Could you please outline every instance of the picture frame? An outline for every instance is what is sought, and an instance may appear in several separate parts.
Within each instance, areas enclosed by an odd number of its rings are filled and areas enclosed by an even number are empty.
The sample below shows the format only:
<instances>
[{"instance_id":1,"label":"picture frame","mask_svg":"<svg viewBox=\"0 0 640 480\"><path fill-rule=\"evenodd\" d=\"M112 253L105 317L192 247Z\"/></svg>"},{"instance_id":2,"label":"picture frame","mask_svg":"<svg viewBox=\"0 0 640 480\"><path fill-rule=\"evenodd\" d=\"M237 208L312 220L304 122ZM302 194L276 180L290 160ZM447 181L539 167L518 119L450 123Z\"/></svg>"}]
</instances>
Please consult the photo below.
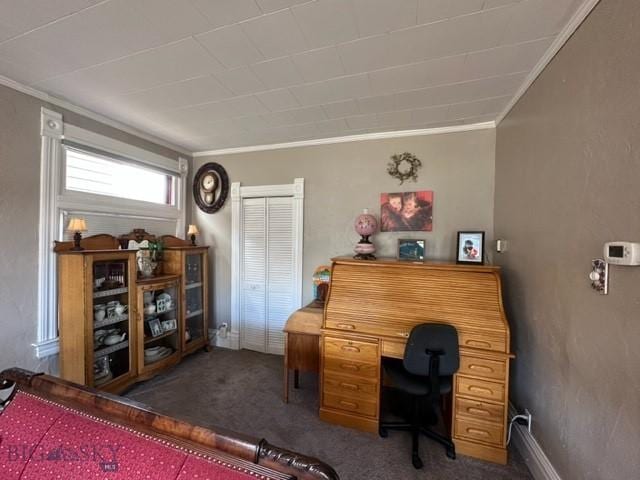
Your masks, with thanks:
<instances>
[{"instance_id":1,"label":"picture frame","mask_svg":"<svg viewBox=\"0 0 640 480\"><path fill-rule=\"evenodd\" d=\"M397 248L397 259L401 261L407 261L419 263L424 262L426 254L426 240L422 239L398 239Z\"/></svg>"},{"instance_id":2,"label":"picture frame","mask_svg":"<svg viewBox=\"0 0 640 480\"><path fill-rule=\"evenodd\" d=\"M457 231L456 263L461 264L468 264L483 265L485 260L485 231Z\"/></svg>"},{"instance_id":3,"label":"picture frame","mask_svg":"<svg viewBox=\"0 0 640 480\"><path fill-rule=\"evenodd\" d=\"M159 319L155 318L148 322L150 330L152 337L157 337L163 334L164 332L161 324Z\"/></svg>"},{"instance_id":4,"label":"picture frame","mask_svg":"<svg viewBox=\"0 0 640 480\"><path fill-rule=\"evenodd\" d=\"M161 321L163 332L167 332L172 331L177 329L177 320L175 319L172 319L168 320Z\"/></svg>"}]
</instances>

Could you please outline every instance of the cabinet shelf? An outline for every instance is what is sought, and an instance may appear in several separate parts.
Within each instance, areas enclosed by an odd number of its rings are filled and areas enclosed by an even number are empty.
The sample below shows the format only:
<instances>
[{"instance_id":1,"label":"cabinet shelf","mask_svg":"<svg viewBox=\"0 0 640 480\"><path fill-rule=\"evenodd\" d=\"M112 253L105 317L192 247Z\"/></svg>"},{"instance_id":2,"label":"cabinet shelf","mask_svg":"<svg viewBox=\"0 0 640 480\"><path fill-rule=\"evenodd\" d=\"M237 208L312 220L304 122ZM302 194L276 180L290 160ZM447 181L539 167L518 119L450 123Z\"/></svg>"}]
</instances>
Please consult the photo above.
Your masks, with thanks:
<instances>
[{"instance_id":1,"label":"cabinet shelf","mask_svg":"<svg viewBox=\"0 0 640 480\"><path fill-rule=\"evenodd\" d=\"M148 320L152 319L160 315L172 312L173 312L177 309L174 307L173 308L165 310L161 312L155 312L152 314L144 314L145 321Z\"/></svg>"},{"instance_id":2,"label":"cabinet shelf","mask_svg":"<svg viewBox=\"0 0 640 480\"><path fill-rule=\"evenodd\" d=\"M111 325L122 322L127 321L128 321L128 314L124 314L113 318L106 318L98 322L99 321L94 321L93 328L96 329Z\"/></svg>"},{"instance_id":3,"label":"cabinet shelf","mask_svg":"<svg viewBox=\"0 0 640 480\"><path fill-rule=\"evenodd\" d=\"M178 329L173 329L173 330L166 332L161 335L154 337L145 337L144 342L145 346L146 345L155 341L158 340L168 337L177 333Z\"/></svg>"},{"instance_id":4,"label":"cabinet shelf","mask_svg":"<svg viewBox=\"0 0 640 480\"><path fill-rule=\"evenodd\" d=\"M117 295L128 292L128 287L120 287L118 288L100 291L97 291L93 293L93 297L94 299Z\"/></svg>"},{"instance_id":5,"label":"cabinet shelf","mask_svg":"<svg viewBox=\"0 0 640 480\"><path fill-rule=\"evenodd\" d=\"M201 282L193 282L195 283L190 283L185 286L185 289L188 290L195 288L202 287L203 283Z\"/></svg>"},{"instance_id":6,"label":"cabinet shelf","mask_svg":"<svg viewBox=\"0 0 640 480\"><path fill-rule=\"evenodd\" d=\"M185 316L186 319L190 318L203 314L204 310L202 309L187 313Z\"/></svg>"},{"instance_id":7,"label":"cabinet shelf","mask_svg":"<svg viewBox=\"0 0 640 480\"><path fill-rule=\"evenodd\" d=\"M94 352L94 358L97 359L105 356L125 348L129 347L129 340L125 340L125 341L118 343L114 345L103 348Z\"/></svg>"}]
</instances>

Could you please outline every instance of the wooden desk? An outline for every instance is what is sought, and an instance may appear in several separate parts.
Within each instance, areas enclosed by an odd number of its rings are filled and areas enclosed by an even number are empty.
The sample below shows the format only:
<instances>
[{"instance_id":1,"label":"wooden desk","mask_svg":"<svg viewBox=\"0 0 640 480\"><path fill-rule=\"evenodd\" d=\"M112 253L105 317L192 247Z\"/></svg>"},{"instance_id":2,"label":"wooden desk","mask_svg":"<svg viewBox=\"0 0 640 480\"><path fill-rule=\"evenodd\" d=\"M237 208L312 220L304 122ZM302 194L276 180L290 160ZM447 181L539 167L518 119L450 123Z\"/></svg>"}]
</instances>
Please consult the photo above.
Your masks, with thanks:
<instances>
[{"instance_id":1,"label":"wooden desk","mask_svg":"<svg viewBox=\"0 0 640 480\"><path fill-rule=\"evenodd\" d=\"M299 371L319 372L319 340L321 332L323 313L323 307L318 305L314 302L294 312L288 319L284 327L285 337L284 376L284 402L288 403L289 382L290 370L294 369L294 388L299 388Z\"/></svg>"},{"instance_id":2,"label":"wooden desk","mask_svg":"<svg viewBox=\"0 0 640 480\"><path fill-rule=\"evenodd\" d=\"M460 347L460 368L454 379L452 402L452 438L459 453L503 464L507 462L506 429L508 402L508 387L510 331L503 308L499 267L462 265L438 263L416 264L391 260L364 261L347 258L333 259L331 281L321 335L321 384L320 417L326 421L377 433L379 424L380 374L381 356L402 358L407 337L414 325L431 322L451 324L457 328Z\"/></svg>"}]
</instances>

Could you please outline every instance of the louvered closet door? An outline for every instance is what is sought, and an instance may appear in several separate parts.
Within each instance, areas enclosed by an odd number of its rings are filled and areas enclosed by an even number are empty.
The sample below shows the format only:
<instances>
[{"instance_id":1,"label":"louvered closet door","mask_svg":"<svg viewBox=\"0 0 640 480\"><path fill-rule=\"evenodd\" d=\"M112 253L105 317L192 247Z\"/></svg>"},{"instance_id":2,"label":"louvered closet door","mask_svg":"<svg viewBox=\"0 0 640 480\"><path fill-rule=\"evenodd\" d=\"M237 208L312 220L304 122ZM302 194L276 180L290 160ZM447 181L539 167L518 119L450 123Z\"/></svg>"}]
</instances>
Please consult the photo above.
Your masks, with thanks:
<instances>
[{"instance_id":1,"label":"louvered closet door","mask_svg":"<svg viewBox=\"0 0 640 480\"><path fill-rule=\"evenodd\" d=\"M264 352L266 343L266 237L266 202L264 198L257 199L245 199L242 204L241 269L241 286L240 307L242 328L241 333L241 342L243 348Z\"/></svg>"},{"instance_id":2,"label":"louvered closet door","mask_svg":"<svg viewBox=\"0 0 640 480\"><path fill-rule=\"evenodd\" d=\"M257 199L244 199L242 206L242 260L241 298L242 348L277 354L284 354L284 336L282 330L289 315L296 309L295 303L294 214L293 197L270 197Z\"/></svg>"}]
</instances>

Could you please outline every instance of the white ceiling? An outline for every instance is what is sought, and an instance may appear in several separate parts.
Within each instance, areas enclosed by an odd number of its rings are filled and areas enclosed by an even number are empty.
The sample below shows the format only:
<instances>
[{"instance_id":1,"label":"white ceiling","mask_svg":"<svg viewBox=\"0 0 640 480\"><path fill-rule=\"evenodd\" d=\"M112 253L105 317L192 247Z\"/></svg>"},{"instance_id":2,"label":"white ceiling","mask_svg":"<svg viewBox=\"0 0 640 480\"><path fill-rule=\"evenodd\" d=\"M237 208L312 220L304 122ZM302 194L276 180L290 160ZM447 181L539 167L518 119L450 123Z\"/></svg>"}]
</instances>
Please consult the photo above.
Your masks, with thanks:
<instances>
[{"instance_id":1,"label":"white ceiling","mask_svg":"<svg viewBox=\"0 0 640 480\"><path fill-rule=\"evenodd\" d=\"M140 129L194 151L278 143L377 132L430 128L496 120L584 0L91 0L0 0L0 74L16 81Z\"/></svg>"}]
</instances>

